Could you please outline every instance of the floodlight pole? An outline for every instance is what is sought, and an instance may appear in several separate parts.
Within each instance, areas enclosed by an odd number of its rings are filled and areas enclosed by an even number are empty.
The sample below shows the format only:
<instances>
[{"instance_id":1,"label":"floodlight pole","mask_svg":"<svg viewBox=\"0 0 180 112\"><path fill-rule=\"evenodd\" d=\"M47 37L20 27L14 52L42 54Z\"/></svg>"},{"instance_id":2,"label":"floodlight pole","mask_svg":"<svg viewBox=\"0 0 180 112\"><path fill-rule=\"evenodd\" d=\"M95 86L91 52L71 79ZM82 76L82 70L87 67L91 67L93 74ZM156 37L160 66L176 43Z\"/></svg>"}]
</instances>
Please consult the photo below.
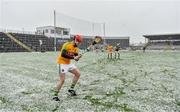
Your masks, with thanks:
<instances>
[{"instance_id":1,"label":"floodlight pole","mask_svg":"<svg viewBox=\"0 0 180 112\"><path fill-rule=\"evenodd\" d=\"M103 44L105 45L106 44L105 35L106 37L106 32L105 21L103 24L103 30L104 42Z\"/></svg>"},{"instance_id":2,"label":"floodlight pole","mask_svg":"<svg viewBox=\"0 0 180 112\"><path fill-rule=\"evenodd\" d=\"M54 51L56 52L57 51L56 46L56 32L57 34L56 29L56 13L54 9Z\"/></svg>"}]
</instances>

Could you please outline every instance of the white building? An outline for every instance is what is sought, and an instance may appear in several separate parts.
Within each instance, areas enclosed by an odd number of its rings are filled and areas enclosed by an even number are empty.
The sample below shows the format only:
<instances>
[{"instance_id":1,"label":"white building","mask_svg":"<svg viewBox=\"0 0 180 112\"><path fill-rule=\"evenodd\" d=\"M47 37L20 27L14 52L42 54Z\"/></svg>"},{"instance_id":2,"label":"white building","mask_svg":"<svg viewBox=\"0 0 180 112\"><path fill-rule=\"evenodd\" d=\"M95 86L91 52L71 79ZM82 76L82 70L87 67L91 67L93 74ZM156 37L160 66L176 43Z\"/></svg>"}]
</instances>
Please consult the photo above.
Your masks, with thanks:
<instances>
[{"instance_id":1,"label":"white building","mask_svg":"<svg viewBox=\"0 0 180 112\"><path fill-rule=\"evenodd\" d=\"M41 27L37 27L36 30L37 35L38 34L45 35L45 36L55 38L53 37L60 38L70 38L70 28L65 28L50 26L45 26Z\"/></svg>"}]
</instances>

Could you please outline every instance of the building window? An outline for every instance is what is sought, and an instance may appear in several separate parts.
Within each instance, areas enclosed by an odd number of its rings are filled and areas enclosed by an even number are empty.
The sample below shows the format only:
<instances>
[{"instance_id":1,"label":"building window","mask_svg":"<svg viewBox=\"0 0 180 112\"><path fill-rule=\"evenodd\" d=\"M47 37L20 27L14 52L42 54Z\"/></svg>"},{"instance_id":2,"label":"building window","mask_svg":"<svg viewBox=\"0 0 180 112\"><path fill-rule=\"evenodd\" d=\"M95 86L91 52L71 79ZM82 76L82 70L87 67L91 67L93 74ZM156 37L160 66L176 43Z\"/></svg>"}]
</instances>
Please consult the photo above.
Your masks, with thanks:
<instances>
[{"instance_id":1,"label":"building window","mask_svg":"<svg viewBox=\"0 0 180 112\"><path fill-rule=\"evenodd\" d=\"M55 31L53 30L51 30L51 34L54 34Z\"/></svg>"},{"instance_id":2,"label":"building window","mask_svg":"<svg viewBox=\"0 0 180 112\"><path fill-rule=\"evenodd\" d=\"M63 35L69 35L69 32L67 31L63 31Z\"/></svg>"},{"instance_id":3,"label":"building window","mask_svg":"<svg viewBox=\"0 0 180 112\"><path fill-rule=\"evenodd\" d=\"M60 29L56 29L56 33L59 34L61 34L61 30Z\"/></svg>"},{"instance_id":4,"label":"building window","mask_svg":"<svg viewBox=\"0 0 180 112\"><path fill-rule=\"evenodd\" d=\"M46 28L45 33L48 33L48 29L47 30Z\"/></svg>"}]
</instances>

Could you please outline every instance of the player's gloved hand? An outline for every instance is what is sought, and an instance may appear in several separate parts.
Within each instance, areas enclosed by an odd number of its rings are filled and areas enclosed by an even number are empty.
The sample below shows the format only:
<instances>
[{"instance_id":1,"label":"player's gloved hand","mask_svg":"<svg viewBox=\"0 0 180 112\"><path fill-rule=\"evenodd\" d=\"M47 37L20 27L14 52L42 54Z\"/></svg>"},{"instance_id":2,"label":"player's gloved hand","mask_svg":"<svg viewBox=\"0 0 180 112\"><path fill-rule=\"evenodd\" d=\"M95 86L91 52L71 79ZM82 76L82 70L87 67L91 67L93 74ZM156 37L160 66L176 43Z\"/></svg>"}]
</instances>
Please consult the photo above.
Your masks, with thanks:
<instances>
[{"instance_id":1,"label":"player's gloved hand","mask_svg":"<svg viewBox=\"0 0 180 112\"><path fill-rule=\"evenodd\" d=\"M85 49L87 50L88 53L90 50L90 48Z\"/></svg>"},{"instance_id":2,"label":"player's gloved hand","mask_svg":"<svg viewBox=\"0 0 180 112\"><path fill-rule=\"evenodd\" d=\"M74 59L76 61L77 61L83 56L81 55L77 55L79 56L75 56Z\"/></svg>"},{"instance_id":3,"label":"player's gloved hand","mask_svg":"<svg viewBox=\"0 0 180 112\"><path fill-rule=\"evenodd\" d=\"M83 57L82 56L82 54L79 54L79 58Z\"/></svg>"}]
</instances>

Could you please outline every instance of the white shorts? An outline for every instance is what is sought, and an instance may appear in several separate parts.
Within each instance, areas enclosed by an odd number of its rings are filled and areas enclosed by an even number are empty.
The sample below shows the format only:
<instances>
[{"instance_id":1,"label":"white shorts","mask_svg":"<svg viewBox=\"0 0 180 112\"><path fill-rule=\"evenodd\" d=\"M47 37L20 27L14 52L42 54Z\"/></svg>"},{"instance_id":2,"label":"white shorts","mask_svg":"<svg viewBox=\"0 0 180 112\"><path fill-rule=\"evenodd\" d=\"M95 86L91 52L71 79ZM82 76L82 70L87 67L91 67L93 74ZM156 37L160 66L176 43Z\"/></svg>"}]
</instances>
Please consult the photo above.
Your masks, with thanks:
<instances>
[{"instance_id":1,"label":"white shorts","mask_svg":"<svg viewBox=\"0 0 180 112\"><path fill-rule=\"evenodd\" d=\"M66 73L76 68L78 68L73 64L59 64L59 74L62 73Z\"/></svg>"}]
</instances>

